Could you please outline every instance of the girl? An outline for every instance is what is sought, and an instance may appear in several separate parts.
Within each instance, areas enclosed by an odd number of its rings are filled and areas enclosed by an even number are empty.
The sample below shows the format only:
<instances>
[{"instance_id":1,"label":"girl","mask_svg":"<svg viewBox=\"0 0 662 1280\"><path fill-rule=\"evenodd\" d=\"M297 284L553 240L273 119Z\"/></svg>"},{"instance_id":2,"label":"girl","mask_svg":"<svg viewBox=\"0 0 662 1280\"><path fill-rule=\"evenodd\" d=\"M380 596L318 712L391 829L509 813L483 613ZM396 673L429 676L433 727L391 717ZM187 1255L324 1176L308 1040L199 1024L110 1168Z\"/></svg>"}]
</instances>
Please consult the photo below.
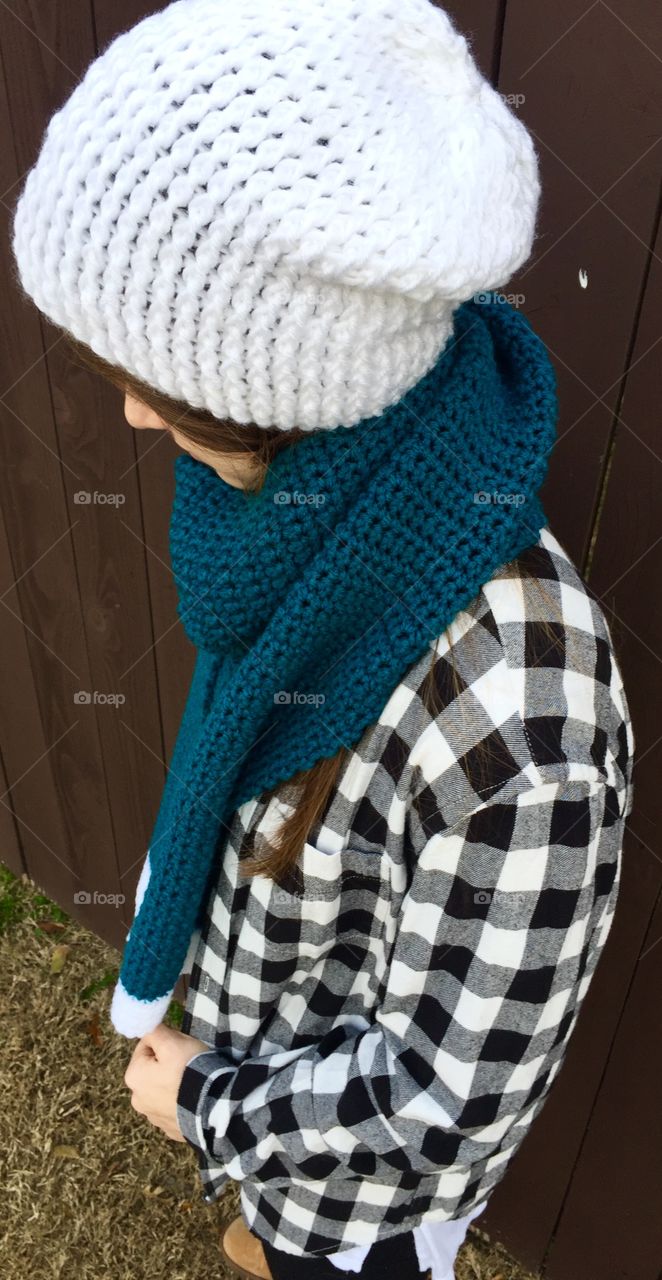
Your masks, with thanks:
<instances>
[{"instance_id":1,"label":"girl","mask_svg":"<svg viewBox=\"0 0 662 1280\"><path fill-rule=\"evenodd\" d=\"M429 0L284 0L179 0L114 39L51 121L14 213L17 283L64 333L76 357L121 388L130 425L168 431L180 446L169 542L182 622L197 651L193 678L143 871L110 1014L118 1033L138 1040L124 1078L135 1109L170 1137L194 1148L206 1200L216 1201L230 1177L240 1181L242 1214L224 1233L225 1259L245 1277L320 1279L344 1270L371 1277L396 1264L403 1280L429 1269L433 1280L448 1280L470 1220L480 1214L551 1090L612 923L619 883L623 827L632 803L633 730L606 619L548 524L539 499L556 426L555 378L544 347L523 316L496 291L531 254L539 194L537 158L528 133L478 71L464 38ZM162 1024L177 982L190 975L181 1033Z\"/></svg>"}]
</instances>

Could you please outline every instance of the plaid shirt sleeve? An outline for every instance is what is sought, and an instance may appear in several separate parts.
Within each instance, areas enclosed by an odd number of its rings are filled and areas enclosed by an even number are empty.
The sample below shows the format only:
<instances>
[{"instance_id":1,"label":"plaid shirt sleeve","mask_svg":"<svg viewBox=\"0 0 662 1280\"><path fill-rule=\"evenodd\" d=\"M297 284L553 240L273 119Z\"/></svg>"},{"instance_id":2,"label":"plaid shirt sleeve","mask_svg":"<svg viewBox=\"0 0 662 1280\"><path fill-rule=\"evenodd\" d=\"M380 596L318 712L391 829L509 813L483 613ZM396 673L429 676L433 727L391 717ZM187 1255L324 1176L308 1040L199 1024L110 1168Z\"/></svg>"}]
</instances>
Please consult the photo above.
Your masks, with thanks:
<instances>
[{"instance_id":1,"label":"plaid shirt sleeve","mask_svg":"<svg viewBox=\"0 0 662 1280\"><path fill-rule=\"evenodd\" d=\"M177 1117L184 1138L200 1153L224 1166L230 1178L263 1182L291 1177L315 1179L404 1173L423 1176L481 1161L503 1143L504 1135L547 1090L560 1067L582 1000L609 928L619 873L620 832L612 790L599 773L569 765L538 769L535 783L521 773L449 827L432 807L422 828L416 821L412 873L403 902L381 1001L370 1026L338 1025L317 1043L244 1060L237 1066L215 1049L196 1054L185 1067L178 1094Z\"/></svg>"}]
</instances>

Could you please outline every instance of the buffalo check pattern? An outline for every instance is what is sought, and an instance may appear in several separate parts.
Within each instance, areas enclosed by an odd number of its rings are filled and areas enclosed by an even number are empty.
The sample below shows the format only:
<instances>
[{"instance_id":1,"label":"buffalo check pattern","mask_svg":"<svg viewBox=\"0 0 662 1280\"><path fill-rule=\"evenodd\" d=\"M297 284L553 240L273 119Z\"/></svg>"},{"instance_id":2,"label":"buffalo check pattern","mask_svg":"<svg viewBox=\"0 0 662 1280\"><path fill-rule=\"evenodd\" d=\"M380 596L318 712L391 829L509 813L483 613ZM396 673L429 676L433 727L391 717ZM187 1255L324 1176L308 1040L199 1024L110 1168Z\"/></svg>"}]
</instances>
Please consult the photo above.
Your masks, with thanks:
<instances>
[{"instance_id":1,"label":"buffalo check pattern","mask_svg":"<svg viewBox=\"0 0 662 1280\"><path fill-rule=\"evenodd\" d=\"M423 658L412 666L348 757L335 789L286 882L238 878L239 858L268 837L288 810L285 795L249 800L235 812L201 931L190 947L191 972L182 1030L210 1045L186 1065L176 1103L181 1131L196 1153L205 1199L216 1200L229 1178L240 1182L243 1215L254 1233L287 1253L327 1255L437 1222L460 1218L488 1199L543 1105L557 1075L612 923L619 887L624 823L632 808L633 733L619 667L605 615L556 537L547 526L522 557L544 592L524 576L493 578ZM437 710L427 711L419 692L432 658Z\"/></svg>"}]
</instances>

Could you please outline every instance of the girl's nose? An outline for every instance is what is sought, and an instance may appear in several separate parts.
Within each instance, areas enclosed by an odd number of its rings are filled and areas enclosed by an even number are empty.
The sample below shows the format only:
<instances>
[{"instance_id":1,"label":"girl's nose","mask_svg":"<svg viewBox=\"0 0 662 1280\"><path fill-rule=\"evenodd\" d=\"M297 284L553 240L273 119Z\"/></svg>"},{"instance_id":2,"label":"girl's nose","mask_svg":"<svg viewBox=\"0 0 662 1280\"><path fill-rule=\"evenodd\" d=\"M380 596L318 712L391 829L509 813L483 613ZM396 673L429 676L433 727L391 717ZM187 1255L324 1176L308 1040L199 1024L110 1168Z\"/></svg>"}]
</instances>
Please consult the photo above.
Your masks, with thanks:
<instances>
[{"instance_id":1,"label":"girl's nose","mask_svg":"<svg viewBox=\"0 0 662 1280\"><path fill-rule=\"evenodd\" d=\"M165 425L156 413L139 400L125 393L124 414L129 425L135 429L148 429L165 430Z\"/></svg>"}]
</instances>

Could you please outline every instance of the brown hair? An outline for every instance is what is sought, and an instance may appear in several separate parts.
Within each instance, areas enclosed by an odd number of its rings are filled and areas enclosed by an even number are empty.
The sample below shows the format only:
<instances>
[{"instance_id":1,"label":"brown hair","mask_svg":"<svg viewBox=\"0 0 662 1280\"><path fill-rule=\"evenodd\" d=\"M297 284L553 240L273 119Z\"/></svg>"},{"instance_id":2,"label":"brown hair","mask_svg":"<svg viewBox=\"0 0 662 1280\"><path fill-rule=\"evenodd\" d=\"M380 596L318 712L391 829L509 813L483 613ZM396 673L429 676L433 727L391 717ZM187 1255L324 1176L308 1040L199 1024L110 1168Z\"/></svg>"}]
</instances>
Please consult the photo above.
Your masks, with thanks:
<instances>
[{"instance_id":1,"label":"brown hair","mask_svg":"<svg viewBox=\"0 0 662 1280\"><path fill-rule=\"evenodd\" d=\"M224 454L248 454L254 458L254 477L245 487L250 492L259 492L272 460L282 448L294 446L307 433L298 427L288 431L249 424L238 424L230 419L216 419L208 410L194 408L151 387L138 378L113 365L66 332L64 336L72 356L82 367L100 374L113 385L151 408L164 422L193 444ZM326 810L342 770L352 750L343 745L333 756L319 761L310 769L299 771L288 780L262 793L265 800L287 791L287 801L293 808L268 843L263 840L259 857L251 847L240 852L240 874L249 877L260 874L280 882L296 863L309 832ZM420 687L420 696L430 715L435 716L441 710L436 648L432 645L430 666ZM541 596L553 610L554 602L542 586L535 572L535 556L528 563L525 554L500 567L496 578L523 576L536 585ZM448 651L455 697L461 686L451 643ZM552 646L559 644L561 636L543 619L541 624ZM487 759L487 747L480 743L475 759L480 772ZM470 614L478 603L479 596L464 611Z\"/></svg>"},{"instance_id":2,"label":"brown hair","mask_svg":"<svg viewBox=\"0 0 662 1280\"><path fill-rule=\"evenodd\" d=\"M217 419L208 410L195 408L175 399L145 383L139 378L110 363L65 330L65 341L74 362L101 375L116 388L149 406L166 424L164 430L173 428L194 445L225 454L252 455L255 465L255 479L245 486L250 492L259 492L271 461L282 448L292 445L309 433L300 428L284 431L278 428L266 428L253 424L239 424L231 419Z\"/></svg>"}]
</instances>

